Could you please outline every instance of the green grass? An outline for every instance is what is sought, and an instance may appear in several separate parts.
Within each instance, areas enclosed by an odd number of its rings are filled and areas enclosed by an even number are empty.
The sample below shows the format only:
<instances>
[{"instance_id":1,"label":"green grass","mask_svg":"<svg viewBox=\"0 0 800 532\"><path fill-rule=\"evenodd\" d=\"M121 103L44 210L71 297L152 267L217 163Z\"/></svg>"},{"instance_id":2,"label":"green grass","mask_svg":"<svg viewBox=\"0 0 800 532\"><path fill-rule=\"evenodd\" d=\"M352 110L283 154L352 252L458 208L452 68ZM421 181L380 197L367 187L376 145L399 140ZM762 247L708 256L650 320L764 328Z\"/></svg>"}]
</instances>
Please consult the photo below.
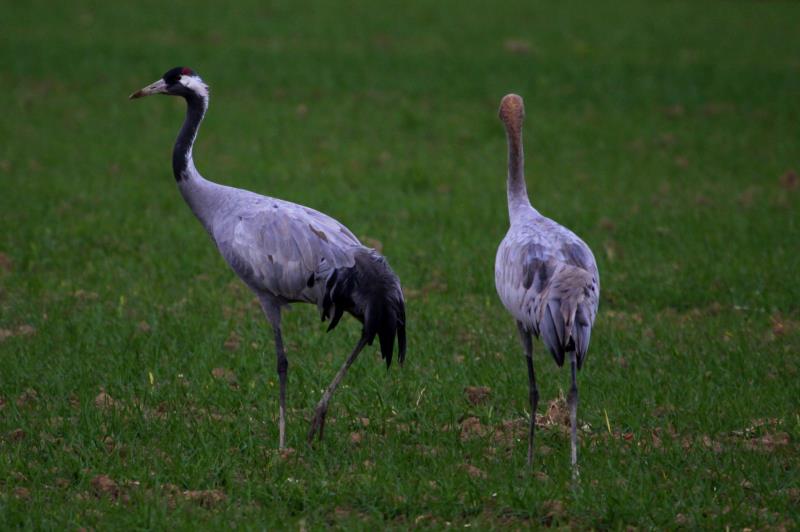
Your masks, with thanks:
<instances>
[{"instance_id":1,"label":"green grass","mask_svg":"<svg viewBox=\"0 0 800 532\"><path fill-rule=\"evenodd\" d=\"M799 4L791 2L654 2L534 4L522 1L490 9L480 2L248 4L134 2L107 4L30 1L0 6L0 85L4 90L0 127L0 470L0 528L211 528L432 527L521 528L560 524L580 528L797 527L800 483L800 321L798 189L785 174L800 171L800 61ZM170 147L183 115L183 102L166 98L129 102L126 96L176 65L192 66L213 87L212 104L194 152L199 169L209 179L306 204L335 216L361 237L377 238L408 291L409 348L406 367L385 371L374 348L362 354L333 400L324 442L310 450L303 441L314 403L358 337L359 325L351 318L327 336L313 306L298 305L284 317L290 364L288 443L297 451L286 459L277 454L277 378L270 330L249 293L237 283L176 191L170 171ZM514 91L526 98L527 179L533 203L544 213L571 227L594 249L602 276L602 302L586 367L580 374L581 482L571 485L568 439L557 426L540 430L534 475L525 471L526 438L496 438L498 426L526 416L526 373L514 326L493 290L494 253L507 228L504 133L495 113L502 94ZM544 411L569 382L538 344L536 358ZM464 396L466 385L492 387L489 401L473 407ZM233 385L212 375L214 368L228 368ZM115 401L112 407L95 404L102 389ZM99 486L98 475L108 475L117 489Z\"/></svg>"}]
</instances>

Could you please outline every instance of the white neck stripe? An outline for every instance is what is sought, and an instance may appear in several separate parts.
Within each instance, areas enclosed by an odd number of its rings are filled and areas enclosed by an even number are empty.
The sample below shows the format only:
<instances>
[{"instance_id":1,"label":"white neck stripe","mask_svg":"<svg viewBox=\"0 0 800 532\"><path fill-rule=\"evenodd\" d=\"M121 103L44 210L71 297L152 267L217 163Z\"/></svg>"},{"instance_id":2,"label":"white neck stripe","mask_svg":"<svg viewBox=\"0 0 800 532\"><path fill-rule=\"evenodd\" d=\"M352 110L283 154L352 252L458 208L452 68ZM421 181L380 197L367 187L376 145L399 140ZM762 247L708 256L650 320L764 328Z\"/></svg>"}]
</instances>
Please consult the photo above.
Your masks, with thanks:
<instances>
[{"instance_id":1,"label":"white neck stripe","mask_svg":"<svg viewBox=\"0 0 800 532\"><path fill-rule=\"evenodd\" d=\"M208 100L209 96L209 92L208 87L200 78L196 76L192 76L182 75L179 81L180 83L197 94L197 95L201 97L206 101Z\"/></svg>"}]
</instances>

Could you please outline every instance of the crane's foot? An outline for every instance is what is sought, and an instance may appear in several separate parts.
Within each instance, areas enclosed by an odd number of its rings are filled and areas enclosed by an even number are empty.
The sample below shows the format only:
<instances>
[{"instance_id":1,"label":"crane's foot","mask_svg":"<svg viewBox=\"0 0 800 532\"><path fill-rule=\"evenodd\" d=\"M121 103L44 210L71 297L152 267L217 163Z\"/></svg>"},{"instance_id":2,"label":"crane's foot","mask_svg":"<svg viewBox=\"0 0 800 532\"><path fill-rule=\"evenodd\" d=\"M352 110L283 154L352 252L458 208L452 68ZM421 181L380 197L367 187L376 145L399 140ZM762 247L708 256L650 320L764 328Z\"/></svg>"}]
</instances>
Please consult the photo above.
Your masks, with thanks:
<instances>
[{"instance_id":1,"label":"crane's foot","mask_svg":"<svg viewBox=\"0 0 800 532\"><path fill-rule=\"evenodd\" d=\"M327 404L319 404L316 409L311 423L307 437L308 444L312 443L315 435L318 431L319 435L318 437L321 442L323 436L324 428L327 411Z\"/></svg>"}]
</instances>

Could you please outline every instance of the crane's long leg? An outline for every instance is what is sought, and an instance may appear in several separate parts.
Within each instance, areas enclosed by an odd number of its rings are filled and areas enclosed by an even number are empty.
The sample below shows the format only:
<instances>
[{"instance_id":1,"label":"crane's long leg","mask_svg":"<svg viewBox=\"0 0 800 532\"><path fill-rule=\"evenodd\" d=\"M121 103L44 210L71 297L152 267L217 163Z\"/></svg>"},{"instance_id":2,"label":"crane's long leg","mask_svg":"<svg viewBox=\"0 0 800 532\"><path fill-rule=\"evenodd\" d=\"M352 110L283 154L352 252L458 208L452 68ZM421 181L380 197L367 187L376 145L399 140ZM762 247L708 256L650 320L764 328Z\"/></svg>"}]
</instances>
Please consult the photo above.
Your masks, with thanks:
<instances>
[{"instance_id":1,"label":"crane's long leg","mask_svg":"<svg viewBox=\"0 0 800 532\"><path fill-rule=\"evenodd\" d=\"M329 403L333 394L349 368L354 362L366 343L365 337L363 335L350 355L344 363L328 387L325 391L316 408L314 418L312 419L307 438L309 445L313 440L315 433L319 430L319 439L322 440L326 414Z\"/></svg>"},{"instance_id":2,"label":"crane's long leg","mask_svg":"<svg viewBox=\"0 0 800 532\"><path fill-rule=\"evenodd\" d=\"M528 372L529 388L529 399L531 411L531 416L529 428L529 436L527 460L528 468L532 465L533 458L536 418L536 411L538 406L539 394L536 382L534 366L533 365L533 347L531 335L530 333L521 322L517 322L518 329L525 353Z\"/></svg>"},{"instance_id":3,"label":"crane's long leg","mask_svg":"<svg viewBox=\"0 0 800 532\"><path fill-rule=\"evenodd\" d=\"M577 369L576 352L570 352L571 378L571 387L567 399L570 412L571 434L571 460L574 478L578 476L577 455L577 408L578 404Z\"/></svg>"},{"instance_id":4,"label":"crane's long leg","mask_svg":"<svg viewBox=\"0 0 800 532\"><path fill-rule=\"evenodd\" d=\"M281 317L279 304L267 298L262 297L260 300L265 314L273 329L274 336L280 389L279 392L279 449L285 448L285 433L286 429L285 408L287 378L288 372L288 360L285 354L282 338L281 327Z\"/></svg>"}]
</instances>

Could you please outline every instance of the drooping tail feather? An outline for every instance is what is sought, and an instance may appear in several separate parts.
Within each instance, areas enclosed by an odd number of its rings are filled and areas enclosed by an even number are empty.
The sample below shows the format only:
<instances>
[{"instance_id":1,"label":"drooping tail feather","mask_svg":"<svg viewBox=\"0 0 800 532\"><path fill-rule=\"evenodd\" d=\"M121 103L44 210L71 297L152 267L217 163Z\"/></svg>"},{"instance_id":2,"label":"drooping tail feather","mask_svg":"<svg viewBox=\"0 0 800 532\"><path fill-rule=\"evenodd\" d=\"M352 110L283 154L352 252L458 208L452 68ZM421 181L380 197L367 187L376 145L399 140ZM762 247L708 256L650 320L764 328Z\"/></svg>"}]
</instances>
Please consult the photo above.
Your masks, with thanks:
<instances>
[{"instance_id":1,"label":"drooping tail feather","mask_svg":"<svg viewBox=\"0 0 800 532\"><path fill-rule=\"evenodd\" d=\"M587 353L599 295L595 280L591 274L580 268L566 265L554 274L547 287L543 292L538 314L538 332L559 366L563 366L566 352L576 351L578 370L582 367Z\"/></svg>"},{"instance_id":2,"label":"drooping tail feather","mask_svg":"<svg viewBox=\"0 0 800 532\"><path fill-rule=\"evenodd\" d=\"M386 362L387 368L391 365L396 337L398 345L398 358L401 365L404 363L406 348L404 300L399 280L383 256L368 248L356 250L354 257L356 263L352 266L334 269L326 281L322 305L322 320L332 317L328 330L334 329L346 310L364 324L362 333L368 345L372 345L376 335L379 339L382 357Z\"/></svg>"}]
</instances>

